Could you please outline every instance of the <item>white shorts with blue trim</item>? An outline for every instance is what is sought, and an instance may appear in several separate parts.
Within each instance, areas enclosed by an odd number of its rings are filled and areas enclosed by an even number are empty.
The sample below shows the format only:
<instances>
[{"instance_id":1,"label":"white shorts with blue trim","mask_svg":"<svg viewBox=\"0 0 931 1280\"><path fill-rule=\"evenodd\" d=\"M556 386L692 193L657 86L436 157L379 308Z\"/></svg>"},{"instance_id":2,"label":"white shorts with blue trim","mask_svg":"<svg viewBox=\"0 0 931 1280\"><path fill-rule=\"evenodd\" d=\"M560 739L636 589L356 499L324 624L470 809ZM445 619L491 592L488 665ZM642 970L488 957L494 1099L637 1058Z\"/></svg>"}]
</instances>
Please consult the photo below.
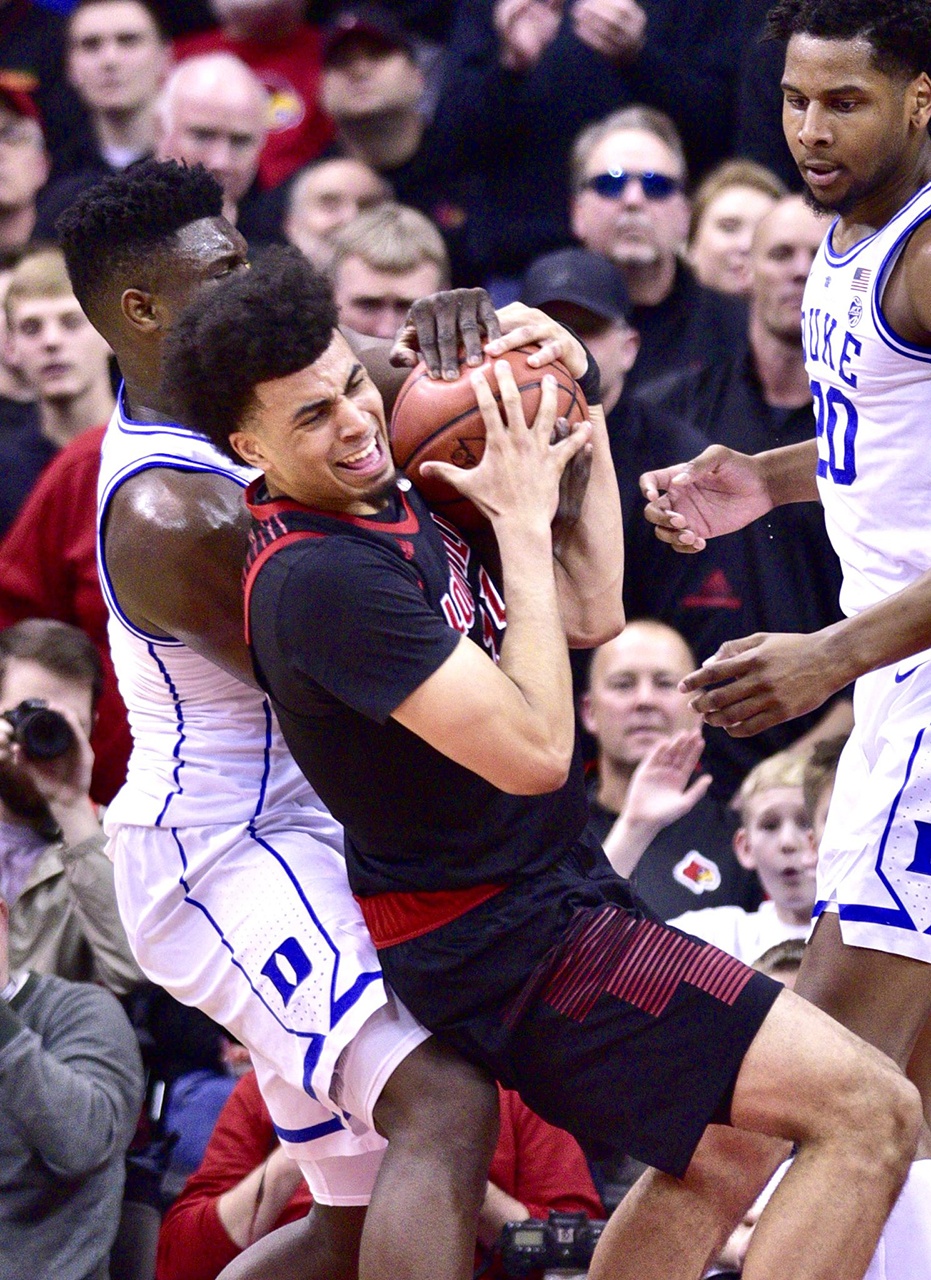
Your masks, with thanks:
<instances>
[{"instance_id":1,"label":"white shorts with blue trim","mask_svg":"<svg viewBox=\"0 0 931 1280\"><path fill-rule=\"evenodd\" d=\"M333 1204L367 1204L385 1142L373 1129L372 1110L386 1080L398 1064L429 1035L386 989L374 948L348 884L343 856L313 834L313 814L302 824L301 811L290 807L284 814L263 814L252 824L167 829L108 824L119 908L135 958L147 976L183 1003L200 1008L249 1048L263 1096L282 1144L301 1165L316 1200Z\"/></svg>"},{"instance_id":2,"label":"white shorts with blue trim","mask_svg":"<svg viewBox=\"0 0 931 1280\"><path fill-rule=\"evenodd\" d=\"M844 943L931 962L931 649L858 679L854 695L855 726L842 754L819 855L816 917L826 910L837 911Z\"/></svg>"}]
</instances>

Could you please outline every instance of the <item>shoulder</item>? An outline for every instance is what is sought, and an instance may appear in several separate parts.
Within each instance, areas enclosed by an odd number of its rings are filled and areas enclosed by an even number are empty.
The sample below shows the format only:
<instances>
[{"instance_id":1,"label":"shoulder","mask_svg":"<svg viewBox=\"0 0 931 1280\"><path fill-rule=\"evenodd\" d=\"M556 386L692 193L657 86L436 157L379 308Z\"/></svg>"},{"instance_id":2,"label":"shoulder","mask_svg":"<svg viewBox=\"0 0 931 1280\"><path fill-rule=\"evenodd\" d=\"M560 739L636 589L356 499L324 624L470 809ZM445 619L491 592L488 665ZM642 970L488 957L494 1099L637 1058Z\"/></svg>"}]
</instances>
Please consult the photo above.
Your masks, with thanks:
<instances>
[{"instance_id":1,"label":"shoulder","mask_svg":"<svg viewBox=\"0 0 931 1280\"><path fill-rule=\"evenodd\" d=\"M147 468L121 483L111 498L107 532L108 546L115 533L134 541L141 536L158 539L163 536L172 543L186 535L199 536L229 527L247 531L249 523L242 487L234 478L211 471L187 470L159 466Z\"/></svg>"}]
</instances>

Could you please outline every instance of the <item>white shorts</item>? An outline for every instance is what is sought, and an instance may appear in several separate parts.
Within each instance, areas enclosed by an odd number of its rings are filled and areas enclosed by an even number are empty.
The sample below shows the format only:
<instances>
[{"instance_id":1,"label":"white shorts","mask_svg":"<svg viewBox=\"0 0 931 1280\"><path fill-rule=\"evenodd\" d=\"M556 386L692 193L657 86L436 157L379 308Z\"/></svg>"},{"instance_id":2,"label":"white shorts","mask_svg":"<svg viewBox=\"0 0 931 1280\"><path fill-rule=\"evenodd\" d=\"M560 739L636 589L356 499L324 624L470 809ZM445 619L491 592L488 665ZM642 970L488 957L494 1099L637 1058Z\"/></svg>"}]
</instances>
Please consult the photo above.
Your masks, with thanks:
<instances>
[{"instance_id":1,"label":"white shorts","mask_svg":"<svg viewBox=\"0 0 931 1280\"><path fill-rule=\"evenodd\" d=\"M255 824L167 829L121 825L108 828L119 908L133 953L145 974L181 1002L201 1009L249 1048L263 1096L282 1144L301 1165L315 1199L328 1204L367 1204L385 1142L373 1129L372 1110L391 1071L430 1034L386 990L374 948L348 884L344 860L338 852L316 838L298 809L263 815Z\"/></svg>"},{"instance_id":2,"label":"white shorts","mask_svg":"<svg viewBox=\"0 0 931 1280\"><path fill-rule=\"evenodd\" d=\"M927 651L862 677L856 683L854 698L855 726L841 758L819 855L816 918L825 910L837 911L844 943L931 962L931 651Z\"/></svg>"}]
</instances>

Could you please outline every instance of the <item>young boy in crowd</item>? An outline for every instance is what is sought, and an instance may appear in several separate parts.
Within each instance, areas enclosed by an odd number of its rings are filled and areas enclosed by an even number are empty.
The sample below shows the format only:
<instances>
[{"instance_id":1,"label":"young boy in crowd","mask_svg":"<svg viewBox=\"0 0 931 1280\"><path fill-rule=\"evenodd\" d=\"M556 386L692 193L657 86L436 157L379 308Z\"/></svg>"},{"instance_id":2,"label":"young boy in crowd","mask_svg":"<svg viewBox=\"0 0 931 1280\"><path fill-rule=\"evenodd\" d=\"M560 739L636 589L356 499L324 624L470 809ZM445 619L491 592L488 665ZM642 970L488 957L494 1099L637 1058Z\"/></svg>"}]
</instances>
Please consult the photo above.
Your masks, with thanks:
<instances>
[{"instance_id":1,"label":"young boy in crowd","mask_svg":"<svg viewBox=\"0 0 931 1280\"><path fill-rule=\"evenodd\" d=\"M783 751L763 761L748 773L734 801L742 823L734 835L734 851L741 865L756 872L769 899L752 913L732 904L686 912L671 921L671 925L714 944L750 965L772 946L789 938L807 938L815 896L815 873L817 849L803 786L806 773L805 758Z\"/></svg>"}]
</instances>

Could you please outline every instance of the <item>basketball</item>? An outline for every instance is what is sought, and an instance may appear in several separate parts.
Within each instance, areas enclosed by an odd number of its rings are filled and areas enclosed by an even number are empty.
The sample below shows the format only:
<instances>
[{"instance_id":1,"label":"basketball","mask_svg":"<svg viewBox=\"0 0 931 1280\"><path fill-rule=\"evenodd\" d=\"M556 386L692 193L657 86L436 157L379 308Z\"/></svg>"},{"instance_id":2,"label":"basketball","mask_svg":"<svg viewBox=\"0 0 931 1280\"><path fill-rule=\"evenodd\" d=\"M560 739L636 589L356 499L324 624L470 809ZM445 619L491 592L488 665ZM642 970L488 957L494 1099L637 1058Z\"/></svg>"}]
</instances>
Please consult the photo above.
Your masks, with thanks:
<instances>
[{"instance_id":1,"label":"basketball","mask_svg":"<svg viewBox=\"0 0 931 1280\"><path fill-rule=\"evenodd\" d=\"M421 464L429 460L444 461L466 469L477 466L484 452L485 427L469 377L473 369L463 363L456 381L431 379L421 363L409 375L398 394L388 431L395 465L412 481L433 510L459 528L468 531L487 527L487 522L477 509L451 486L436 479L421 476ZM572 424L587 418L588 408L580 389L563 363L555 362L540 368L528 366L526 359L539 348L526 345L493 360L488 357L480 367L500 407L500 397L493 367L496 359L506 359L511 366L522 401L526 422L532 423L539 408L542 375L549 372L557 378L557 413Z\"/></svg>"}]
</instances>

